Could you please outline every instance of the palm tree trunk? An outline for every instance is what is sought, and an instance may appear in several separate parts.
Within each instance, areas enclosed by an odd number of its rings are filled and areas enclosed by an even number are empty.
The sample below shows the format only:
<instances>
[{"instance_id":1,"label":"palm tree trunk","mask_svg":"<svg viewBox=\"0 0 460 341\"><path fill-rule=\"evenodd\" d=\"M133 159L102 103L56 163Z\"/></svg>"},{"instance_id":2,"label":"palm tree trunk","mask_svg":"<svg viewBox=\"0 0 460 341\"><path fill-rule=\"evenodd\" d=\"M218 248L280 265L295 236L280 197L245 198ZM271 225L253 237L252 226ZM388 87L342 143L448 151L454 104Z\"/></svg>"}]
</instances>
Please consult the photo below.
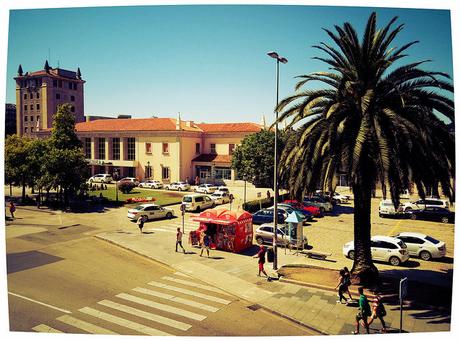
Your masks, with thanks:
<instances>
[{"instance_id":1,"label":"palm tree trunk","mask_svg":"<svg viewBox=\"0 0 460 341\"><path fill-rule=\"evenodd\" d=\"M354 242L355 256L353 266L351 271L353 276L354 282L357 282L362 285L371 285L376 284L378 277L378 270L373 263L372 259L370 239L371 235L371 222L370 218L371 214L371 200L372 188L370 184L361 184L353 186L354 202Z\"/></svg>"}]
</instances>

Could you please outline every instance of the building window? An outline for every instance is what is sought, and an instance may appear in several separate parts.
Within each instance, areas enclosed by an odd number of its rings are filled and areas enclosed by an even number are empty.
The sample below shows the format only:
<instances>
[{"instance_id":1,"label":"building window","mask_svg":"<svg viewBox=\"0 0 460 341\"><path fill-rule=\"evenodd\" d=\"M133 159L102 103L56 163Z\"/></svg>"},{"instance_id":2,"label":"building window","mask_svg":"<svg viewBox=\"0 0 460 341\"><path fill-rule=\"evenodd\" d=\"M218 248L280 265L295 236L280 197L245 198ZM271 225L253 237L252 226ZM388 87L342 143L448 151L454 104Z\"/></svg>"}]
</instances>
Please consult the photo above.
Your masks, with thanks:
<instances>
[{"instance_id":1,"label":"building window","mask_svg":"<svg viewBox=\"0 0 460 341\"><path fill-rule=\"evenodd\" d=\"M169 179L170 177L170 168L168 167L162 167L162 179L165 180Z\"/></svg>"},{"instance_id":2,"label":"building window","mask_svg":"<svg viewBox=\"0 0 460 341\"><path fill-rule=\"evenodd\" d=\"M24 129L25 134L26 133L28 133L28 128L26 126Z\"/></svg>"},{"instance_id":3,"label":"building window","mask_svg":"<svg viewBox=\"0 0 460 341\"><path fill-rule=\"evenodd\" d=\"M196 143L196 152L195 150L196 154L200 154L201 152L200 147L200 143Z\"/></svg>"},{"instance_id":4,"label":"building window","mask_svg":"<svg viewBox=\"0 0 460 341\"><path fill-rule=\"evenodd\" d=\"M75 101L75 96L71 95L70 97L71 101Z\"/></svg>"},{"instance_id":5,"label":"building window","mask_svg":"<svg viewBox=\"0 0 460 341\"><path fill-rule=\"evenodd\" d=\"M29 109L31 111L33 111L34 106L32 105L34 104L30 104Z\"/></svg>"},{"instance_id":6,"label":"building window","mask_svg":"<svg viewBox=\"0 0 460 341\"><path fill-rule=\"evenodd\" d=\"M152 144L147 142L146 144L145 142L145 151L147 154L151 154L152 152Z\"/></svg>"},{"instance_id":7,"label":"building window","mask_svg":"<svg viewBox=\"0 0 460 341\"><path fill-rule=\"evenodd\" d=\"M75 108L73 105L71 108L71 112L75 112Z\"/></svg>"},{"instance_id":8,"label":"building window","mask_svg":"<svg viewBox=\"0 0 460 341\"><path fill-rule=\"evenodd\" d=\"M90 159L91 159L91 138L85 138L84 142L84 146L85 158Z\"/></svg>"},{"instance_id":9,"label":"building window","mask_svg":"<svg viewBox=\"0 0 460 341\"><path fill-rule=\"evenodd\" d=\"M27 111L27 105L24 105L24 111Z\"/></svg>"},{"instance_id":10,"label":"building window","mask_svg":"<svg viewBox=\"0 0 460 341\"><path fill-rule=\"evenodd\" d=\"M60 99L61 98L60 93L56 93L56 99Z\"/></svg>"},{"instance_id":11,"label":"building window","mask_svg":"<svg viewBox=\"0 0 460 341\"><path fill-rule=\"evenodd\" d=\"M40 95L37 91L36 96L36 98L39 99L40 97Z\"/></svg>"},{"instance_id":12,"label":"building window","mask_svg":"<svg viewBox=\"0 0 460 341\"><path fill-rule=\"evenodd\" d=\"M31 133L34 132L34 128L32 126L30 129Z\"/></svg>"},{"instance_id":13,"label":"building window","mask_svg":"<svg viewBox=\"0 0 460 341\"><path fill-rule=\"evenodd\" d=\"M26 93L24 95L24 99L27 99L28 97Z\"/></svg>"},{"instance_id":14,"label":"building window","mask_svg":"<svg viewBox=\"0 0 460 341\"><path fill-rule=\"evenodd\" d=\"M62 80L59 80L58 83L59 88L62 88L62 84L63 84Z\"/></svg>"},{"instance_id":15,"label":"building window","mask_svg":"<svg viewBox=\"0 0 460 341\"><path fill-rule=\"evenodd\" d=\"M53 80L53 87L57 87L57 80Z\"/></svg>"},{"instance_id":16,"label":"building window","mask_svg":"<svg viewBox=\"0 0 460 341\"><path fill-rule=\"evenodd\" d=\"M72 90L73 87L71 82L68 83L68 88Z\"/></svg>"},{"instance_id":17,"label":"building window","mask_svg":"<svg viewBox=\"0 0 460 341\"><path fill-rule=\"evenodd\" d=\"M40 116L38 114L36 117L37 122L38 121L40 120Z\"/></svg>"},{"instance_id":18,"label":"building window","mask_svg":"<svg viewBox=\"0 0 460 341\"><path fill-rule=\"evenodd\" d=\"M32 122L34 120L34 116L30 116L30 121Z\"/></svg>"},{"instance_id":19,"label":"building window","mask_svg":"<svg viewBox=\"0 0 460 341\"><path fill-rule=\"evenodd\" d=\"M30 99L33 99L33 93L30 93Z\"/></svg>"},{"instance_id":20,"label":"building window","mask_svg":"<svg viewBox=\"0 0 460 341\"><path fill-rule=\"evenodd\" d=\"M99 138L98 141L98 159L104 160L105 158L105 138Z\"/></svg>"},{"instance_id":21,"label":"building window","mask_svg":"<svg viewBox=\"0 0 460 341\"><path fill-rule=\"evenodd\" d=\"M235 148L235 144L229 144L229 155L232 155Z\"/></svg>"},{"instance_id":22,"label":"building window","mask_svg":"<svg viewBox=\"0 0 460 341\"><path fill-rule=\"evenodd\" d=\"M24 116L24 121L27 122L28 122L28 116Z\"/></svg>"},{"instance_id":23,"label":"building window","mask_svg":"<svg viewBox=\"0 0 460 341\"><path fill-rule=\"evenodd\" d=\"M164 143L163 142L162 147L163 154L169 154L169 143Z\"/></svg>"},{"instance_id":24,"label":"building window","mask_svg":"<svg viewBox=\"0 0 460 341\"><path fill-rule=\"evenodd\" d=\"M216 144L211 144L210 147L210 153L212 154L216 154Z\"/></svg>"},{"instance_id":25,"label":"building window","mask_svg":"<svg viewBox=\"0 0 460 341\"><path fill-rule=\"evenodd\" d=\"M77 90L77 83L73 83L73 89L76 90Z\"/></svg>"},{"instance_id":26,"label":"building window","mask_svg":"<svg viewBox=\"0 0 460 341\"><path fill-rule=\"evenodd\" d=\"M135 154L135 138L128 138L127 141L127 159L130 160L135 160L136 155Z\"/></svg>"},{"instance_id":27,"label":"building window","mask_svg":"<svg viewBox=\"0 0 460 341\"><path fill-rule=\"evenodd\" d=\"M112 159L115 160L120 160L120 138L112 138Z\"/></svg>"},{"instance_id":28,"label":"building window","mask_svg":"<svg viewBox=\"0 0 460 341\"><path fill-rule=\"evenodd\" d=\"M40 110L40 104L36 104L36 110Z\"/></svg>"},{"instance_id":29,"label":"building window","mask_svg":"<svg viewBox=\"0 0 460 341\"><path fill-rule=\"evenodd\" d=\"M231 169L229 168L220 168L216 167L215 170L215 179L221 179L230 180L231 178Z\"/></svg>"}]
</instances>

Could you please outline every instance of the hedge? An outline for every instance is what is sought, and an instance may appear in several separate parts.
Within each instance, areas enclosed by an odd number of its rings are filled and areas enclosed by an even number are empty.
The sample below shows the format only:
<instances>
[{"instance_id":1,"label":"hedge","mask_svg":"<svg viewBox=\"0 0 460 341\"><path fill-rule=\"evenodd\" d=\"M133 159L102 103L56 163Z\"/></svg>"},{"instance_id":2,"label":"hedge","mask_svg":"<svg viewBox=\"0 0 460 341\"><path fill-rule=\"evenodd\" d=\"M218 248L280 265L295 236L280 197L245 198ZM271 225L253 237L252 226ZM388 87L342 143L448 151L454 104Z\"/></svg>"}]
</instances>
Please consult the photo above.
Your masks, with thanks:
<instances>
[{"instance_id":1,"label":"hedge","mask_svg":"<svg viewBox=\"0 0 460 341\"><path fill-rule=\"evenodd\" d=\"M271 198L266 198L259 200L255 200L246 202L243 206L243 210L247 211L250 213L254 213L258 211L262 208L267 208L273 206L274 202L274 197L269 197ZM279 203L289 198L289 196L286 192L286 194L279 195Z\"/></svg>"}]
</instances>

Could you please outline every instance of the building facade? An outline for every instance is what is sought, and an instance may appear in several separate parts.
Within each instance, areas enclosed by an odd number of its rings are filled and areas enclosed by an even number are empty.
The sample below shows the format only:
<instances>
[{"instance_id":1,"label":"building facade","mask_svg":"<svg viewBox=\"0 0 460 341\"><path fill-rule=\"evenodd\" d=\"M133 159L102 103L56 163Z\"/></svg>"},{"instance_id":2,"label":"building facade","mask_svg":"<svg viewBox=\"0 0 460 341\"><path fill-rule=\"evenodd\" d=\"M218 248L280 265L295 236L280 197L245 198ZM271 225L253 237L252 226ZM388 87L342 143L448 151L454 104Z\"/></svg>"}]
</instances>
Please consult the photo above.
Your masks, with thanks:
<instances>
[{"instance_id":1,"label":"building facade","mask_svg":"<svg viewBox=\"0 0 460 341\"><path fill-rule=\"evenodd\" d=\"M72 113L75 115L76 122L82 122L85 120L84 115L84 85L85 81L81 78L81 73L79 67L76 72L57 68L51 68L46 60L44 70L23 73L22 66L19 65L17 78L15 76L16 84L16 129L18 135L33 135L38 131L52 127L53 117L57 111L57 106L66 103L70 104Z\"/></svg>"},{"instance_id":2,"label":"building facade","mask_svg":"<svg viewBox=\"0 0 460 341\"><path fill-rule=\"evenodd\" d=\"M235 148L246 135L260 131L263 127L254 123L196 124L192 121L183 121L179 119L164 118L99 120L80 123L76 125L77 134L82 142L85 155L91 167L92 174L103 173L116 174L120 177L130 176L142 179L155 179L166 183L187 180L192 183L198 175L200 182L222 183L235 180L236 174L231 168L231 156Z\"/></svg>"}]
</instances>

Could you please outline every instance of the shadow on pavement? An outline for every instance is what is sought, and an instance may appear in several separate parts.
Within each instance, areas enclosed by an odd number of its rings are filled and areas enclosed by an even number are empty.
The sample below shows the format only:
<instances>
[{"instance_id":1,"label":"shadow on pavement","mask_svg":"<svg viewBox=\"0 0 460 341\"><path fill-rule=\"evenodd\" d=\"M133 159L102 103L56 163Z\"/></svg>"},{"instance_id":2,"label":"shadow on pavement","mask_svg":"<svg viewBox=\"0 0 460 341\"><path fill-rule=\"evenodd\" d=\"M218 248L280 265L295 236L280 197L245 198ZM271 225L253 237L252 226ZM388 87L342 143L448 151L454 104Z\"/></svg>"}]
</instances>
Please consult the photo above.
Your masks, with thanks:
<instances>
[{"instance_id":1,"label":"shadow on pavement","mask_svg":"<svg viewBox=\"0 0 460 341\"><path fill-rule=\"evenodd\" d=\"M336 205L331 212L327 213L327 215L332 216L339 216L343 214L353 214L354 210L353 207L348 206Z\"/></svg>"},{"instance_id":2,"label":"shadow on pavement","mask_svg":"<svg viewBox=\"0 0 460 341\"><path fill-rule=\"evenodd\" d=\"M7 272L8 274L30 269L49 264L63 260L64 258L59 257L48 254L43 252L37 251L28 251L26 252L7 254Z\"/></svg>"}]
</instances>

